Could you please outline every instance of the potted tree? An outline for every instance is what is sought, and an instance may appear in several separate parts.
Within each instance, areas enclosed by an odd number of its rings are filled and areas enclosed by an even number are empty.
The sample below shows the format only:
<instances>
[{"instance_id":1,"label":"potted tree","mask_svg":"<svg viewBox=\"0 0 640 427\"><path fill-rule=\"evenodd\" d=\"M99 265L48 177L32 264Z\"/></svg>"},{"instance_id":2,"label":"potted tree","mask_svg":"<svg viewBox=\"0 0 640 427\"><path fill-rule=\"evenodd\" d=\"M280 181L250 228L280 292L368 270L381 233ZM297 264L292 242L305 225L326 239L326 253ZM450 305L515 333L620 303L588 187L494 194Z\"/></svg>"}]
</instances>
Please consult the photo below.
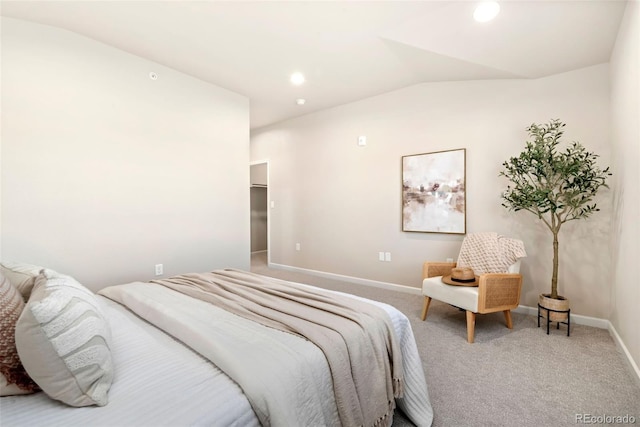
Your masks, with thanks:
<instances>
[{"instance_id":1,"label":"potted tree","mask_svg":"<svg viewBox=\"0 0 640 427\"><path fill-rule=\"evenodd\" d=\"M558 237L562 224L574 220L587 218L593 213L599 210L593 200L600 187L607 187L606 180L611 174L608 167L603 170L596 165L597 154L588 151L577 141L563 148L559 146L565 124L556 119L546 124L532 124L526 129L532 139L518 157L513 157L503 163L504 168L499 175L507 178L510 182L502 196L502 206L512 211L524 210L537 216L551 231L553 238L553 268L550 293L539 295L539 306L555 310L566 311L569 307L569 300L558 294L559 241ZM564 321L568 317L567 313L541 311L544 316L548 313L551 321Z\"/></svg>"}]
</instances>

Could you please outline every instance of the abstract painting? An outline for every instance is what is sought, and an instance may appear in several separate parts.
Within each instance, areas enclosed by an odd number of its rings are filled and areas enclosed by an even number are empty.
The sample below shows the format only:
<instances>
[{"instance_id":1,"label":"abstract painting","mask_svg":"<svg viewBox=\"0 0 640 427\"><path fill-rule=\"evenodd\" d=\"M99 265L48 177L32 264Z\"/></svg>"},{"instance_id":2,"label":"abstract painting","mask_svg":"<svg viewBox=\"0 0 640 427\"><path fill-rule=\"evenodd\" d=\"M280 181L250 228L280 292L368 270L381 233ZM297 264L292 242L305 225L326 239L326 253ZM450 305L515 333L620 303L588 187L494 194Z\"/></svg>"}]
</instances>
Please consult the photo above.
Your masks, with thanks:
<instances>
[{"instance_id":1,"label":"abstract painting","mask_svg":"<svg viewBox=\"0 0 640 427\"><path fill-rule=\"evenodd\" d=\"M402 161L402 231L441 233L466 234L466 195L465 184L466 150L462 149L403 156Z\"/></svg>"}]
</instances>

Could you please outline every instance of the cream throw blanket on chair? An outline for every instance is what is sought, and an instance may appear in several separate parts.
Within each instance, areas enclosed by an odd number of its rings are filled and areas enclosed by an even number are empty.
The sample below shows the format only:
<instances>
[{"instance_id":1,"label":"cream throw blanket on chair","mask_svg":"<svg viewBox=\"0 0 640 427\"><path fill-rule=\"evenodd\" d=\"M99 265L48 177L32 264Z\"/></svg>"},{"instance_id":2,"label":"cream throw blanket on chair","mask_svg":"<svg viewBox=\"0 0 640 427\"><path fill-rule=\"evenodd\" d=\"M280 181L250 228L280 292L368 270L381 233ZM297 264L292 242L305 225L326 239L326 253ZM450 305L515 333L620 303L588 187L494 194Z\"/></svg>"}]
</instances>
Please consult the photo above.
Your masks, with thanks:
<instances>
[{"instance_id":1,"label":"cream throw blanket on chair","mask_svg":"<svg viewBox=\"0 0 640 427\"><path fill-rule=\"evenodd\" d=\"M511 265L527 255L522 241L502 236L494 232L483 232L468 234L463 241L457 263L457 267L471 267L476 275L487 273L505 273Z\"/></svg>"}]
</instances>

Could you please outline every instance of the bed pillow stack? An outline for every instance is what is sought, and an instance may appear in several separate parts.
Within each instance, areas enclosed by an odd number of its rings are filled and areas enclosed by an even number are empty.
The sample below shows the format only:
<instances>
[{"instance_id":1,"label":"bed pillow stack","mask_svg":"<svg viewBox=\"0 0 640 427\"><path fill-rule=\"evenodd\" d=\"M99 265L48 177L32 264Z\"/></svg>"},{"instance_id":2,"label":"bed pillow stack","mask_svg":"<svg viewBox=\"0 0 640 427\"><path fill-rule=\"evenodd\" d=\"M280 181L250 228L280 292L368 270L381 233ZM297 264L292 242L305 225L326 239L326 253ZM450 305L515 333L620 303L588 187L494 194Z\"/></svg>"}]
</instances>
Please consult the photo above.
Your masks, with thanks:
<instances>
[{"instance_id":1,"label":"bed pillow stack","mask_svg":"<svg viewBox=\"0 0 640 427\"><path fill-rule=\"evenodd\" d=\"M26 371L36 384L50 397L72 406L106 405L108 401L108 394L113 378L113 366L110 348L111 336L109 326L101 311L96 295L69 276L63 275L47 269L40 269L39 274L34 277L28 301L15 325L15 344L20 360ZM25 282L29 281L26 277L20 276Z\"/></svg>"}]
</instances>

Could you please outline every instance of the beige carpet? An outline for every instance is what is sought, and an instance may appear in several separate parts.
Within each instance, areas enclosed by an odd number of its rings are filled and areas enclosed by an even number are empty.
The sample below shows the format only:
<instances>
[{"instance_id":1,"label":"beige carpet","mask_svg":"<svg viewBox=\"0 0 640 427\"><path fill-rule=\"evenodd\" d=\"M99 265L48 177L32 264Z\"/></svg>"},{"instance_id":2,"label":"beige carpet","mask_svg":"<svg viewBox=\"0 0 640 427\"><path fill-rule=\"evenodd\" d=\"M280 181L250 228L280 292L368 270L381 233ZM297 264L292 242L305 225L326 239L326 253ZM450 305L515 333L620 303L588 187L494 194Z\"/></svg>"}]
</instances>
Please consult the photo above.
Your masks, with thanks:
<instances>
[{"instance_id":1,"label":"beige carpet","mask_svg":"<svg viewBox=\"0 0 640 427\"><path fill-rule=\"evenodd\" d=\"M464 312L437 301L432 302L427 320L420 321L422 297L405 293L371 287L288 271L267 268L265 252L252 255L252 272L354 294L388 303L399 309L410 319L422 360L434 412L434 426L576 426L581 418L597 425L611 424L616 419L607 417L634 417L636 425L640 425L640 384L607 330L572 324L570 337L566 337L566 326L562 325L560 331L553 329L548 336L544 328L537 328L536 317L513 313L514 328L510 330L504 326L504 317L501 313L477 316L475 344L466 343L466 325ZM396 414L393 427L413 425L401 414Z\"/></svg>"}]
</instances>

